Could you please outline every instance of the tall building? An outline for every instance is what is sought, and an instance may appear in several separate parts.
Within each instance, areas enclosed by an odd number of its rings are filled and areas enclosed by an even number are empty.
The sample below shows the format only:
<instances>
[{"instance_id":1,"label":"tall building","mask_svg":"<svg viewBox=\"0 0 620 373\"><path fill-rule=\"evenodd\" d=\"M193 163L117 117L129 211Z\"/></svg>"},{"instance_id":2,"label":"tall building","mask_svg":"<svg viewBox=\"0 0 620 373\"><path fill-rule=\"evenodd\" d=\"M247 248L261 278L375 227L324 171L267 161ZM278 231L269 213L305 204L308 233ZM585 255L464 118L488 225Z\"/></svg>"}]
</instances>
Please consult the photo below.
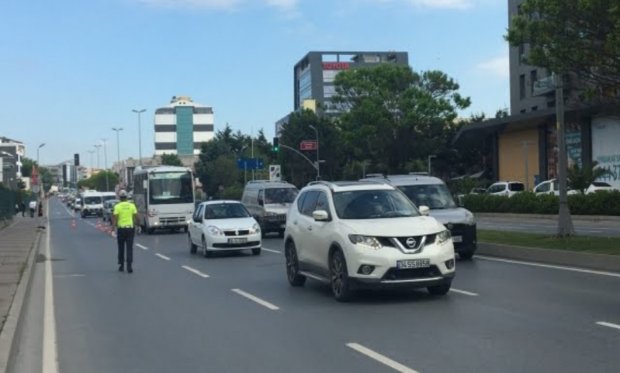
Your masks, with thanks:
<instances>
[{"instance_id":1,"label":"tall building","mask_svg":"<svg viewBox=\"0 0 620 373\"><path fill-rule=\"evenodd\" d=\"M25 147L23 143L19 141L0 136L0 181L6 186L10 188L15 189L19 180L22 178L22 158L25 154Z\"/></svg>"},{"instance_id":2,"label":"tall building","mask_svg":"<svg viewBox=\"0 0 620 373\"><path fill-rule=\"evenodd\" d=\"M201 143L211 140L214 136L214 123L213 108L195 103L194 103L190 97L184 96L173 96L168 106L159 108L155 112L155 155L171 154L175 154L181 157L198 155L200 152L200 147Z\"/></svg>"},{"instance_id":3,"label":"tall building","mask_svg":"<svg viewBox=\"0 0 620 373\"><path fill-rule=\"evenodd\" d=\"M335 93L334 78L340 71L362 67L368 67L380 64L388 63L408 65L408 52L383 51L385 52L362 51L352 52L340 51L336 52L312 51L302 58L294 67L294 111L300 110L306 100L316 100L319 112L330 114L337 114L338 110L329 107L330 99Z\"/></svg>"}]
</instances>

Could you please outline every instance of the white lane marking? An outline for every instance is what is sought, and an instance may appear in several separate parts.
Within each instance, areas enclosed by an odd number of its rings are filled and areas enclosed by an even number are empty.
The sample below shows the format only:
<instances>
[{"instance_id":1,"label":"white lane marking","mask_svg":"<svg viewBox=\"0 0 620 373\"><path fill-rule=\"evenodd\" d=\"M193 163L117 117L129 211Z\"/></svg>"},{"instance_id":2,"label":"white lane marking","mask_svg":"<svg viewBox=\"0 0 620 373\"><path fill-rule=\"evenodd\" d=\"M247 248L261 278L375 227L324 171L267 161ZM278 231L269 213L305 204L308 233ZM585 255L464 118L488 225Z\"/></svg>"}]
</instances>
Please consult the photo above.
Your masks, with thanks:
<instances>
[{"instance_id":1,"label":"white lane marking","mask_svg":"<svg viewBox=\"0 0 620 373\"><path fill-rule=\"evenodd\" d=\"M168 260L169 262L170 258L164 255L158 253L154 254L162 259L167 260Z\"/></svg>"},{"instance_id":2,"label":"white lane marking","mask_svg":"<svg viewBox=\"0 0 620 373\"><path fill-rule=\"evenodd\" d=\"M601 321L595 323L598 325L608 327L620 330L620 325L612 323Z\"/></svg>"},{"instance_id":3,"label":"white lane marking","mask_svg":"<svg viewBox=\"0 0 620 373\"><path fill-rule=\"evenodd\" d=\"M230 289L234 292L255 302L263 306L272 310L279 310L279 307L276 306L253 295L243 291L239 289Z\"/></svg>"},{"instance_id":4,"label":"white lane marking","mask_svg":"<svg viewBox=\"0 0 620 373\"><path fill-rule=\"evenodd\" d=\"M202 272L198 270L188 266L183 265L182 268L183 268L195 274L204 278L208 278L209 276L209 275Z\"/></svg>"},{"instance_id":5,"label":"white lane marking","mask_svg":"<svg viewBox=\"0 0 620 373\"><path fill-rule=\"evenodd\" d=\"M136 243L136 246L142 249L143 250L148 250L148 247L144 246L140 244Z\"/></svg>"},{"instance_id":6,"label":"white lane marking","mask_svg":"<svg viewBox=\"0 0 620 373\"><path fill-rule=\"evenodd\" d=\"M42 373L58 373L58 365L57 344L54 305L53 292L53 279L50 243L50 226L48 221L46 229L46 246L45 255L47 259L45 263L45 288L44 305L43 348Z\"/></svg>"},{"instance_id":7,"label":"white lane marking","mask_svg":"<svg viewBox=\"0 0 620 373\"><path fill-rule=\"evenodd\" d=\"M81 277L85 277L85 274L66 274L64 275L55 275L54 278L68 278Z\"/></svg>"},{"instance_id":8,"label":"white lane marking","mask_svg":"<svg viewBox=\"0 0 620 373\"><path fill-rule=\"evenodd\" d=\"M357 343L347 343L346 346L379 362L397 371L404 373L416 373L418 372L389 358L365 347Z\"/></svg>"},{"instance_id":9,"label":"white lane marking","mask_svg":"<svg viewBox=\"0 0 620 373\"><path fill-rule=\"evenodd\" d=\"M505 259L476 255L476 258L489 261L493 261L524 265L538 267L554 269L570 271L591 274L607 276L616 277L620 277L620 273L592 270L585 269L573 267L553 265L537 263L514 260Z\"/></svg>"},{"instance_id":10,"label":"white lane marking","mask_svg":"<svg viewBox=\"0 0 620 373\"><path fill-rule=\"evenodd\" d=\"M465 295L472 296L477 296L480 294L476 293L467 291L454 288L451 288L450 291L453 292Z\"/></svg>"},{"instance_id":11,"label":"white lane marking","mask_svg":"<svg viewBox=\"0 0 620 373\"><path fill-rule=\"evenodd\" d=\"M264 248L262 248L262 250L274 253L281 254L281 252L280 251Z\"/></svg>"}]
</instances>

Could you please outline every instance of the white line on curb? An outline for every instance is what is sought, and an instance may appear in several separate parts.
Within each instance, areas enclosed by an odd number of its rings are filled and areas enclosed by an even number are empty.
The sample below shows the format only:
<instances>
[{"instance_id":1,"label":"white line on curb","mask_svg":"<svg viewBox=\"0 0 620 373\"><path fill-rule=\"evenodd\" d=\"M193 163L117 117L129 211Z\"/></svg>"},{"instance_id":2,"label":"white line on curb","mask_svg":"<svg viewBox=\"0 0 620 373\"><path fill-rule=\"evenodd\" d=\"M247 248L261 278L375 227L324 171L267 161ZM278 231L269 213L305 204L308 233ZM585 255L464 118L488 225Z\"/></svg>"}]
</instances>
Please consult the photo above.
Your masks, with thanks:
<instances>
[{"instance_id":1,"label":"white line on curb","mask_svg":"<svg viewBox=\"0 0 620 373\"><path fill-rule=\"evenodd\" d=\"M57 344L54 305L53 292L53 279L50 243L50 226L48 222L46 230L46 246L45 255L47 260L45 262L45 284L44 307L43 343L42 373L58 373L58 365Z\"/></svg>"},{"instance_id":2,"label":"white line on curb","mask_svg":"<svg viewBox=\"0 0 620 373\"><path fill-rule=\"evenodd\" d=\"M274 253L281 254L281 252L280 251L264 248L262 248L262 250Z\"/></svg>"},{"instance_id":3,"label":"white line on curb","mask_svg":"<svg viewBox=\"0 0 620 373\"><path fill-rule=\"evenodd\" d=\"M615 277L620 277L620 273L592 270L585 269L573 267L552 265L546 264L537 263L515 260L504 259L491 257L476 255L475 257L482 260L493 261L524 265L538 267L570 271L583 273Z\"/></svg>"},{"instance_id":4,"label":"white line on curb","mask_svg":"<svg viewBox=\"0 0 620 373\"><path fill-rule=\"evenodd\" d=\"M142 249L143 250L148 250L148 247L142 245L137 243L136 246Z\"/></svg>"},{"instance_id":5,"label":"white line on curb","mask_svg":"<svg viewBox=\"0 0 620 373\"><path fill-rule=\"evenodd\" d=\"M379 362L397 371L404 373L416 373L418 372L401 364L387 357L365 347L357 343L347 343L346 346Z\"/></svg>"},{"instance_id":6,"label":"white line on curb","mask_svg":"<svg viewBox=\"0 0 620 373\"><path fill-rule=\"evenodd\" d=\"M465 295L472 296L477 296L480 294L463 290L452 288L451 287L450 291L453 292Z\"/></svg>"},{"instance_id":7,"label":"white line on curb","mask_svg":"<svg viewBox=\"0 0 620 373\"><path fill-rule=\"evenodd\" d=\"M183 268L195 274L204 278L208 278L210 276L200 271L188 266L183 265L182 268Z\"/></svg>"},{"instance_id":8,"label":"white line on curb","mask_svg":"<svg viewBox=\"0 0 620 373\"><path fill-rule=\"evenodd\" d=\"M170 258L164 255L158 253L154 254L162 259L169 261L170 259Z\"/></svg>"},{"instance_id":9,"label":"white line on curb","mask_svg":"<svg viewBox=\"0 0 620 373\"><path fill-rule=\"evenodd\" d=\"M276 306L253 295L243 291L239 289L230 289L234 292L255 302L263 306L272 310L279 310L279 307Z\"/></svg>"},{"instance_id":10,"label":"white line on curb","mask_svg":"<svg viewBox=\"0 0 620 373\"><path fill-rule=\"evenodd\" d=\"M603 326L620 330L620 325L612 323L600 321L595 323L598 325Z\"/></svg>"}]
</instances>

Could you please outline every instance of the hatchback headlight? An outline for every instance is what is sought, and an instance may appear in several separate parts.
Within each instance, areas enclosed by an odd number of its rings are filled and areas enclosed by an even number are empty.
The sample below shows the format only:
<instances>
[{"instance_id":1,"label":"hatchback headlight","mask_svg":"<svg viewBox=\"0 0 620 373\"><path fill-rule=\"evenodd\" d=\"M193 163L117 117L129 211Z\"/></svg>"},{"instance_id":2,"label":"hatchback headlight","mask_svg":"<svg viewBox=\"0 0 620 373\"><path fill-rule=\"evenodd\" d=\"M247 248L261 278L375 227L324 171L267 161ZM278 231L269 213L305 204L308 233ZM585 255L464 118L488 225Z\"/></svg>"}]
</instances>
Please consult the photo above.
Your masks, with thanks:
<instances>
[{"instance_id":1,"label":"hatchback headlight","mask_svg":"<svg viewBox=\"0 0 620 373\"><path fill-rule=\"evenodd\" d=\"M260 233L260 225L256 223L255 223L249 231L250 234L255 234Z\"/></svg>"},{"instance_id":2,"label":"hatchback headlight","mask_svg":"<svg viewBox=\"0 0 620 373\"><path fill-rule=\"evenodd\" d=\"M451 235L449 230L445 230L440 232L436 234L437 239L437 243L440 244L445 242L451 238Z\"/></svg>"},{"instance_id":3,"label":"hatchback headlight","mask_svg":"<svg viewBox=\"0 0 620 373\"><path fill-rule=\"evenodd\" d=\"M208 225L207 230L211 235L216 236L223 236L224 234L222 230L215 226L209 226Z\"/></svg>"},{"instance_id":4,"label":"hatchback headlight","mask_svg":"<svg viewBox=\"0 0 620 373\"><path fill-rule=\"evenodd\" d=\"M364 245L376 250L380 249L382 246L378 240L375 237L353 234L348 235L350 242L356 245Z\"/></svg>"}]
</instances>

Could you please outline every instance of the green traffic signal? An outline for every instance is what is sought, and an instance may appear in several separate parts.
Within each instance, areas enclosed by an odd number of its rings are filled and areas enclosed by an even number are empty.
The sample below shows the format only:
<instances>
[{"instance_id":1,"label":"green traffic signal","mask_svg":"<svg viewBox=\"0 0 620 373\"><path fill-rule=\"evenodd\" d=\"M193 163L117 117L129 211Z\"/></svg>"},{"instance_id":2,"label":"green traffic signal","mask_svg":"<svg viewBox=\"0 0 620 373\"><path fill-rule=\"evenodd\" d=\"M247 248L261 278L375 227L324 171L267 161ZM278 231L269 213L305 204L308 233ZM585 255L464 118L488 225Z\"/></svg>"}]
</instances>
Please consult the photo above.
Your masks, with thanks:
<instances>
[{"instance_id":1,"label":"green traffic signal","mask_svg":"<svg viewBox=\"0 0 620 373\"><path fill-rule=\"evenodd\" d=\"M279 139L278 137L274 137L273 140L273 145L272 150L275 152L279 152L280 147L279 144Z\"/></svg>"}]
</instances>

